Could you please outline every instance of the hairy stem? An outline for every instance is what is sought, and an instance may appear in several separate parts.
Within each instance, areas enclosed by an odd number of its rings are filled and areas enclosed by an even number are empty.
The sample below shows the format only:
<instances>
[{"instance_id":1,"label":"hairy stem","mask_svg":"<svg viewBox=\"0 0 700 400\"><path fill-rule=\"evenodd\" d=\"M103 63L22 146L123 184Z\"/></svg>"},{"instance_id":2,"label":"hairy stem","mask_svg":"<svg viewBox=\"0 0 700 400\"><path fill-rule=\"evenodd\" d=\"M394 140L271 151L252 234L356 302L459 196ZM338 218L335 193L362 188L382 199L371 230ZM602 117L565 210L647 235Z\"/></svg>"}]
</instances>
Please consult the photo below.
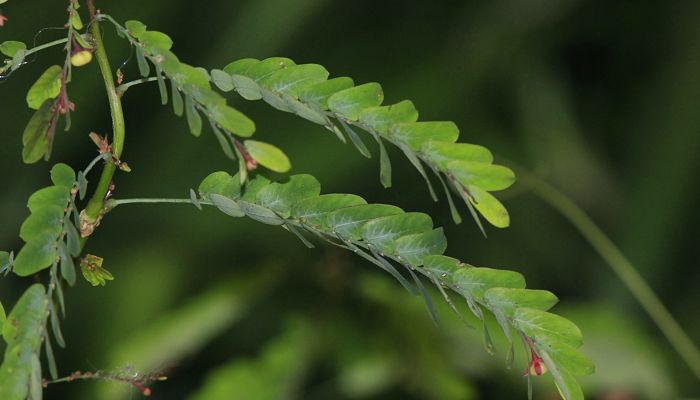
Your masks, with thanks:
<instances>
[{"instance_id":1,"label":"hairy stem","mask_svg":"<svg viewBox=\"0 0 700 400\"><path fill-rule=\"evenodd\" d=\"M92 0L87 1L91 18L93 21L90 28L95 39L96 57L106 89L110 107L113 131L113 139L112 148L114 157L120 159L122 154L125 136L125 124L121 102L114 83L113 74L104 45L101 32L100 25L97 19L98 12ZM104 206L104 200L116 169L116 165L112 162L107 162L103 170L96 189L85 210L85 218L92 222L97 221Z\"/></svg>"},{"instance_id":2,"label":"hairy stem","mask_svg":"<svg viewBox=\"0 0 700 400\"><path fill-rule=\"evenodd\" d=\"M583 210L561 192L541 179L520 170L518 174L521 182L528 187L539 197L555 209L573 224L579 232L608 264L659 328L670 343L696 376L700 380L700 351L633 265L612 241L594 222Z\"/></svg>"}]
</instances>

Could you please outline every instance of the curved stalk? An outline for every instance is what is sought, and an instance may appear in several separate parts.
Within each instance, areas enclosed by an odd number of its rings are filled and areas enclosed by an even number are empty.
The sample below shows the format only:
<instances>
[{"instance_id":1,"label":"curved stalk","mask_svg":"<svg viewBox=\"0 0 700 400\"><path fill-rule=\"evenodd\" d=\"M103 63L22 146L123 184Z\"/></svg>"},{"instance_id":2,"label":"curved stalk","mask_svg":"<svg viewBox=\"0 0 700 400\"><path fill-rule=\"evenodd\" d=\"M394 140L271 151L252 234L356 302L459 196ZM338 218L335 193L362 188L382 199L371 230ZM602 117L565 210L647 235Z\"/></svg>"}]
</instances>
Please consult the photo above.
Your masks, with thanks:
<instances>
[{"instance_id":1,"label":"curved stalk","mask_svg":"<svg viewBox=\"0 0 700 400\"><path fill-rule=\"evenodd\" d=\"M564 194L543 180L531 174L518 170L519 181L526 186L541 199L555 209L571 223L605 261L619 278L658 327L672 346L693 372L700 380L700 351L633 265L612 241L595 223L586 213Z\"/></svg>"},{"instance_id":2,"label":"curved stalk","mask_svg":"<svg viewBox=\"0 0 700 400\"><path fill-rule=\"evenodd\" d=\"M112 147L113 155L120 160L123 151L125 135L125 124L121 102L114 83L113 74L104 45L101 32L100 25L97 18L98 12L94 4L93 0L88 0L87 4L93 21L90 28L95 39L96 57L106 89L110 107L113 131L113 140ZM104 201L117 166L112 162L107 162L103 170L96 189L85 210L85 217L90 224L97 222L104 207Z\"/></svg>"}]
</instances>

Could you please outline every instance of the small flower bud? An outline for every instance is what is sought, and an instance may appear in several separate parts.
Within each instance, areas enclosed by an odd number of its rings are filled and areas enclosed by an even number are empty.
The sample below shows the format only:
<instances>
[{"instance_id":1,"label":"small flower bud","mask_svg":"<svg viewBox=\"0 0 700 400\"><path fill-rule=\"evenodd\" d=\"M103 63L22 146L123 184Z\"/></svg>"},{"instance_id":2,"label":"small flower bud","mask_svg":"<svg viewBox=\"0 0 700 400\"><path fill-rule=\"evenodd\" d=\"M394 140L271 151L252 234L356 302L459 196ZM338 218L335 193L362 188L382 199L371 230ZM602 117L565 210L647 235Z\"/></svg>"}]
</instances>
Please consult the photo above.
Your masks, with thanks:
<instances>
[{"instance_id":1,"label":"small flower bud","mask_svg":"<svg viewBox=\"0 0 700 400\"><path fill-rule=\"evenodd\" d=\"M70 59L72 65L76 67L80 67L85 65L91 62L93 57L91 52L87 50L82 50L73 54Z\"/></svg>"}]
</instances>

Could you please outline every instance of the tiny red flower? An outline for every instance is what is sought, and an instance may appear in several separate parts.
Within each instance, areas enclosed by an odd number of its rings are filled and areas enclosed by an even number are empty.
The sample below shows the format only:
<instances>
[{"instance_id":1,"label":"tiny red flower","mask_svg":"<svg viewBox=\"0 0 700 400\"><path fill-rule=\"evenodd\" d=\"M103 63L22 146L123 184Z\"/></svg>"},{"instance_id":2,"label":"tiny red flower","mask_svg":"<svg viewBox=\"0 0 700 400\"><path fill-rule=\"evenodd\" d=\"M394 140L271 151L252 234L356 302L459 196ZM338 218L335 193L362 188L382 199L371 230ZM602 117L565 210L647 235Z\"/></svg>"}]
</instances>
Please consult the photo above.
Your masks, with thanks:
<instances>
[{"instance_id":1,"label":"tiny red flower","mask_svg":"<svg viewBox=\"0 0 700 400\"><path fill-rule=\"evenodd\" d=\"M0 27L4 26L5 22L9 19L1 14L0 15Z\"/></svg>"}]
</instances>

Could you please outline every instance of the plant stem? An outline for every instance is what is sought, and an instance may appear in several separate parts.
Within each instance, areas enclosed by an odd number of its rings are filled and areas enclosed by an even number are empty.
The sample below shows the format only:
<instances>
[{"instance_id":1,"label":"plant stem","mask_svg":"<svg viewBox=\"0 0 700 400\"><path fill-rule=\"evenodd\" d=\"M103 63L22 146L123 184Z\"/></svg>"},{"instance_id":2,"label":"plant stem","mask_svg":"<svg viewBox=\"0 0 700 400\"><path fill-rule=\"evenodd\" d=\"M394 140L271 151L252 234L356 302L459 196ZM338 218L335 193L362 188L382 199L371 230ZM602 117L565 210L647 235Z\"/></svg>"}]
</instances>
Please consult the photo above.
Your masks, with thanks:
<instances>
[{"instance_id":1,"label":"plant stem","mask_svg":"<svg viewBox=\"0 0 700 400\"><path fill-rule=\"evenodd\" d=\"M91 17L93 21L90 28L95 40L96 52L96 59L98 63L106 89L110 107L113 131L113 139L112 148L114 157L120 159L122 154L125 136L125 124L121 102L114 83L113 74L104 45L101 32L100 25L96 17L98 12L94 4L93 0L88 0L87 2ZM108 190L114 174L116 170L116 165L112 162L106 162L96 189L85 210L85 217L91 222L97 221L103 209L105 196Z\"/></svg>"},{"instance_id":2,"label":"plant stem","mask_svg":"<svg viewBox=\"0 0 700 400\"><path fill-rule=\"evenodd\" d=\"M66 37L67 38L63 38L52 41L32 48L27 50L25 53L25 57L36 52L61 44L68 42L68 38Z\"/></svg>"},{"instance_id":3,"label":"plant stem","mask_svg":"<svg viewBox=\"0 0 700 400\"><path fill-rule=\"evenodd\" d=\"M164 203L187 204L194 204L191 199L187 198L133 198L129 199L110 199L108 205L110 209L116 207L120 205L129 204L145 204ZM214 203L204 200L200 200L198 204L205 205L209 205L213 207Z\"/></svg>"},{"instance_id":4,"label":"plant stem","mask_svg":"<svg viewBox=\"0 0 700 400\"><path fill-rule=\"evenodd\" d=\"M554 208L573 224L579 232L608 264L659 328L670 343L696 376L700 380L700 352L696 346L633 265L616 246L583 210L561 192L541 179L528 173L519 170L520 182L527 186L539 197Z\"/></svg>"},{"instance_id":5,"label":"plant stem","mask_svg":"<svg viewBox=\"0 0 700 400\"><path fill-rule=\"evenodd\" d=\"M153 82L158 80L158 77L146 77L148 78L143 78L132 81L119 85L116 89L117 93L121 96L131 87L140 84L149 82Z\"/></svg>"}]
</instances>

